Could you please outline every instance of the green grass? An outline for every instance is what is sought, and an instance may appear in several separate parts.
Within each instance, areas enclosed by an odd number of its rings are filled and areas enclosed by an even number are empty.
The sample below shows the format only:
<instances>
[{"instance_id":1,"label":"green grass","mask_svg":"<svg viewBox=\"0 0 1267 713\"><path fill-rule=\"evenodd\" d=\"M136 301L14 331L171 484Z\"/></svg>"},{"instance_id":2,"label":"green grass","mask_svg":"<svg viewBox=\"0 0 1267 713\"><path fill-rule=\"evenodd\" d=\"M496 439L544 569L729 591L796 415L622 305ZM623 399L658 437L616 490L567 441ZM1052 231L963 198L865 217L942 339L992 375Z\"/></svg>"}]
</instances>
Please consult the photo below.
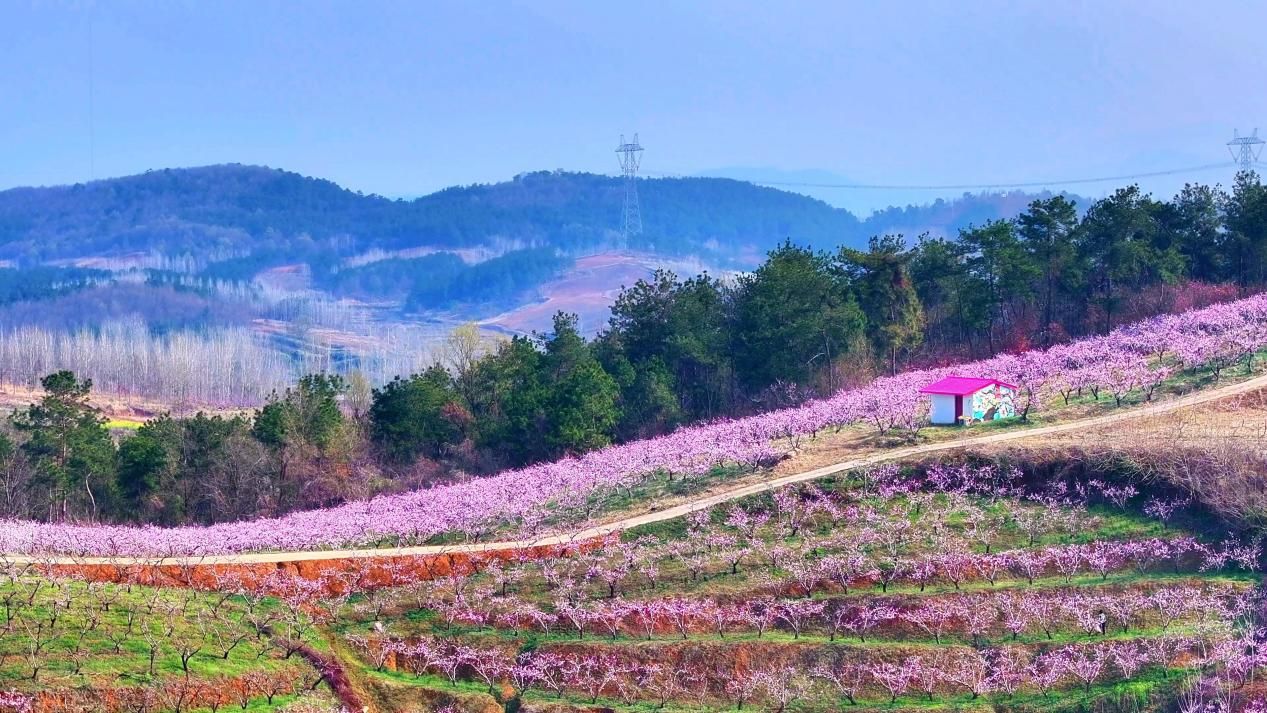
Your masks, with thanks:
<instances>
[{"instance_id":1,"label":"green grass","mask_svg":"<svg viewBox=\"0 0 1267 713\"><path fill-rule=\"evenodd\" d=\"M991 711L1004 710L1072 713L1100 706L1099 710L1114 711L1113 704L1123 705L1121 711L1145 710L1154 697L1172 688L1184 673L1176 668L1165 672L1157 667L1139 672L1132 680L1093 684L1087 692L1081 686L1060 688L1044 696L1041 692L1024 690L1010 695L1002 693L985 695L975 699L966 692L937 693L931 702L922 694L906 693L892 703L878 691L869 691L858 697L858 705L850 705L842 698L834 702L838 710L862 713L885 711ZM615 698L599 696L596 706L622 713L721 711L729 713L769 710L768 706L750 703L739 709L731 700L711 698L696 704L673 701L662 707L655 701L636 701L630 704ZM366 671L367 676L396 684L462 695L488 694L487 687L480 683L460 681L453 685L447 678L430 674L419 675L397 672ZM523 705L536 709L561 704L587 709L595 705L590 697L571 692L558 696L550 692L531 690L519 696ZM810 701L801 699L789 706L788 711L823 711L825 701L819 696Z\"/></svg>"},{"instance_id":2,"label":"green grass","mask_svg":"<svg viewBox=\"0 0 1267 713\"><path fill-rule=\"evenodd\" d=\"M761 634L755 631L728 631L722 637L712 631L692 632L688 641L734 644L750 643L853 646L858 647L909 647L951 645L1056 645L1113 640L1130 640L1165 634L1196 633L1193 623L1180 621L1163 630L1147 612L1125 633L1113 623L1107 636L1087 633L1079 629L1055 628L1050 637L1041 632L1023 633L1014 639L1001 629L974 642L970 637L953 633L943 636L939 645L933 636L920 633L906 633L896 638L879 632L870 634L863 639L847 635L832 637L822 629L807 629L798 638L792 632L773 627ZM548 634L537 629L501 630L490 627L448 626L431 610L410 610L402 616L386 618L383 623L394 636L409 638L428 636L468 638L486 643L521 648L534 648L540 645L584 642L602 645L676 644L684 641L678 632L658 632L649 639L640 634L621 632L615 639L595 625L580 636L565 624L556 625ZM959 590L943 587L929 588L922 593L915 587L890 588L885 597L918 597L958 593L1079 589L1090 594L1127 586L1146 585L1162 586L1197 583L1249 590L1259 581L1251 574L1206 575L1162 573L1139 574L1131 572L1112 575L1105 580L1098 576L1075 577L1068 583L1060 577L1038 579L1033 586L1023 583L992 586L985 582L968 583ZM370 635L370 623L344 620L336 628L340 635ZM878 591L869 589L847 595L815 593L814 597L838 600L859 600L879 595ZM661 596L676 596L680 591L660 591Z\"/></svg>"},{"instance_id":3,"label":"green grass","mask_svg":"<svg viewBox=\"0 0 1267 713\"><path fill-rule=\"evenodd\" d=\"M73 607L60 615L57 628L40 654L40 676L32 682L25 652L33 638L17 623L0 634L0 689L37 690L147 685L185 675L176 649L181 641L196 641L204 649L190 661L190 675L203 679L231 678L254 671L309 670L298 657L283 661L276 651L264 652L245 617L245 599L173 590L121 586L109 610L97 613L95 627L85 606L88 584L67 582ZM1094 685L1089 695L1074 687L1048 697L1029 690L1012 696L991 695L975 701L963 693L940 695L932 703L910 694L890 706L871 691L855 711L952 711L1008 709L1060 713L1116 704L1146 710L1174 684L1152 668L1128 680ZM910 584L837 593L814 592L814 598L859 599L880 595L903 598L1008 590L1103 589L1162 586L1188 581L1248 588L1261 579L1253 575L1127 571L1101 576L1087 573L1069 579L1044 576L1031 585L1022 580L964 582L959 588L941 582L921 589ZM831 640L822 630L797 636L772 628L759 637L754 631L691 635L689 644L862 648L886 651L1011 644L1011 637L997 632L978 643L953 634L937 642L930 636L910 633ZM580 642L564 624L550 634L456 627L448 631L432 611L412 609L401 600L385 622L390 632L406 636L444 634L467 642L523 650ZM749 468L719 467L704 475L685 479L661 473L630 489L595 494L585 509L588 517L627 511L670 498L688 497L753 473ZM698 581L689 581L681 562L663 561L660 586L628 592L629 597L701 596L748 598L767 572L781 578L788 574L749 562L735 575L714 573ZM1073 528L1042 533L1033 546L1174 536L1179 533L1141 515L1097 505ZM1118 408L1108 393L1096 399L1087 394L1065 406L1057 396L1026 422L1013 419L924 432L927 439L971 436L1056 423L1070 416L1108 412ZM1125 633L1112 629L1107 638L1072 629L1020 636L1014 643L1029 646L1061 645L1105 639L1126 640L1159 635L1162 631L1144 615L1139 626ZM478 696L488 691L482 683L372 670L355 660L362 678ZM844 474L820 480L816 486L918 524L927 513L909 513L902 498L884 502L859 496L856 477ZM345 637L370 633L369 624L350 615L305 638L321 652L346 651ZM158 627L171 623L173 631L162 636L152 676L149 670L149 645L139 630L115 643L110 637L127 627L127 611L154 608L140 619ZM628 704L600 697L599 704L624 713L733 710L733 703L714 698L698 705L674 702L663 708L651 702ZM582 640L591 645L626 647L646 652L681 644L679 635L659 634L648 640L624 633L614 641L593 629ZM666 542L688 537L685 518L644 525L621 534L626 543L648 535ZM1183 394L1215 385L1208 369L1175 373L1158 394ZM45 584L23 608L25 621L48 620L62 590ZM1030 546L1028 536L1013 522L1005 522L991 551ZM525 598L549 607L551 596L531 577L523 583ZM991 519L1010 514L1000 503L977 498L969 504ZM809 527L811 533L844 533L862 524L822 521ZM262 698L252 701L245 711L274 711L298 698L279 695L271 705ZM769 493L737 500L730 505L754 511L771 507ZM951 532L962 530L968 518L965 510L947 510L944 520ZM821 692L789 708L790 713L824 709ZM1225 370L1219 386L1251 377L1244 368ZM930 544L916 537L905 557L930 553ZM548 705L557 699L533 691L524 697L526 703ZM577 519L577 513L558 511L550 521L561 526ZM224 644L248 632L247 642L221 657ZM588 708L590 699L569 693L561 702ZM1190 622L1178 622L1165 633L1197 633ZM0 585L0 598L16 587L30 587L30 581ZM136 428L136 421L115 420L110 428ZM462 541L456 534L433 539L433 543ZM88 653L75 673L75 650ZM711 512L713 522L725 520L724 507ZM1134 394L1122 408L1143 402ZM276 601L265 601L261 610L279 606ZM380 545L414 544L385 539ZM234 703L220 710L243 710Z\"/></svg>"},{"instance_id":4,"label":"green grass","mask_svg":"<svg viewBox=\"0 0 1267 713\"><path fill-rule=\"evenodd\" d=\"M1083 544L1099 540L1119 541L1174 536L1180 533L1164 529L1161 524L1133 513L1096 507L1092 511L1095 526L1071 533L1048 533L1036 539L1034 546L1039 548L1052 545ZM648 595L687 594L702 596L723 596L736 594L751 587L752 576L764 571L750 564L742 568L738 574L713 575L697 581L683 582L687 575L679 562L667 561L661 566L664 582L676 581L666 590L647 592ZM656 523L656 527L638 528L627 535L624 541L632 541L642 536L653 535L665 541L686 537L686 525L683 519L665 523ZM1003 528L1000 538L992 548L993 552L1029 548L1028 537L1012 526ZM988 581L964 582L959 589L966 591L992 588ZM919 591L916 585L889 586L889 593L915 593ZM937 584L926 588L929 593L955 591L952 585ZM1091 582L1100 580L1098 575L1082 575L1074 579L1080 582ZM754 496L749 500L739 502L739 506L754 506L762 496ZM1127 573L1111 574L1108 581L1123 582ZM1001 581L1016 583L1025 581L1005 578ZM921 549L914 548L907 554L921 554ZM972 549L983 552L984 546L974 545ZM1057 578L1048 578L1053 584Z\"/></svg>"},{"instance_id":5,"label":"green grass","mask_svg":"<svg viewBox=\"0 0 1267 713\"><path fill-rule=\"evenodd\" d=\"M235 702L220 706L217 713L273 713L286 706L301 700L311 700L330 704L332 711L338 709L333 707L335 702L333 698L322 696L303 696L295 694L274 696L272 704L263 696L251 700L246 708L242 708L240 704ZM189 713L211 713L211 709L207 707L189 709Z\"/></svg>"},{"instance_id":6,"label":"green grass","mask_svg":"<svg viewBox=\"0 0 1267 713\"><path fill-rule=\"evenodd\" d=\"M1142 710L1154 708L1176 683L1157 668L1142 671L1129 680L1098 683L1087 693L1073 685L1047 697L1034 690L975 699L963 692L940 694L931 702L910 693L894 704L887 703L878 691L868 691L858 706L847 706L816 692L793 704L787 713L829 710L838 702L842 708L866 713L897 710L938 711L980 711L1009 710L1061 713L1090 710ZM1146 613L1130 631L1122 632L1112 625L1108 636L1088 634L1070 624L1048 636L1038 632L1016 638L997 630L977 643L957 634L943 637L940 643L926 635L907 632L865 638L838 637L834 642L821 630L795 637L790 632L772 628L759 637L755 632L691 633L687 646L758 645L858 649L893 652L952 647L1015 645L1040 648L1104 640L1134 640L1163 634L1198 634L1195 621L1179 621L1165 631ZM549 635L536 631L501 631L487 627L446 627L434 611L414 609L403 594L387 607L383 622L392 635L407 637L438 635L473 645L496 646L512 652L583 643L593 646L626 648L648 655L660 648L673 649L684 642L678 634L658 634L649 641L626 631L613 640L594 628L581 639L562 623ZM848 594L815 592L814 598L859 599L876 596L908 598L1009 590L1053 591L1071 588L1092 592L1129 587L1151 588L1189 582L1244 588L1257 584L1259 577L1245 573L1202 573L1122 570L1105 577L1087 572L1071 578L1047 576L1032 583L1012 578L993 585L985 581L966 581L959 587L940 582L922 589L912 584L851 590ZM1044 532L1032 543L1001 503L976 498L969 505L1002 524L990 551L1031 547L1184 535L1140 514L1097 505L1068 527ZM630 489L595 494L586 507L586 518L631 511L665 499L690 496L751 474L742 468L718 468L703 476L684 480L661 473ZM625 597L710 596L743 600L753 594L766 573L782 579L788 573L749 562L736 575L712 573L698 581L690 581L683 563L667 558L661 564L660 585L654 589L634 587ZM1049 409L1032 415L1026 423L1015 419L924 432L930 440L1038 427L1077 416L1110 412L1119 408L1109 393L1095 398L1086 393L1065 406L1058 396L1048 400ZM446 677L376 670L359 661L361 679L464 696L484 696L489 690L482 682L462 680L453 685ZM710 710L736 711L732 702L714 698L691 703L676 700L663 707L647 700L631 704L600 697L598 705L623 713L669 713ZM901 498L885 503L858 497L856 477L845 474L824 479L814 485L918 524L923 516L907 511ZM664 543L689 537L685 518L644 525L620 534L625 543L650 536ZM1213 385L1212 375L1204 369L1175 373L1156 396L1181 394ZM536 690L522 696L522 703L535 708L557 703L588 709L590 698L571 692L559 699ZM545 589L538 574L532 573L516 587L516 595L549 609L553 595ZM342 638L372 634L370 623L349 614L329 627L329 634ZM757 512L772 506L769 493L744 498L709 513L713 523L722 522L730 505ZM809 532L846 534L861 523L819 522ZM944 523L953 532L963 530L969 515L961 510L945 512ZM931 540L915 537L904 557L931 553ZM1248 377L1244 369L1225 370L1220 386ZM559 511L549 521L560 526L578 519L578 513ZM1123 409L1143 402L1136 394L1121 405ZM594 584L587 594L600 599L601 585ZM432 542L457 542L457 537L441 538ZM975 540L970 546L979 551L985 546ZM761 538L771 543L771 532Z\"/></svg>"},{"instance_id":7,"label":"green grass","mask_svg":"<svg viewBox=\"0 0 1267 713\"><path fill-rule=\"evenodd\" d=\"M585 644L602 647L628 647L640 651L656 646L674 646L682 644L767 645L791 645L819 648L916 651L956 647L971 648L1008 645L1042 647L1113 641L1131 641L1163 635L1196 635L1200 629L1193 624L1177 623L1164 630L1159 626L1133 627L1125 633L1115 626L1107 635L1089 634L1079 631L1053 631L1051 638L1039 633L1022 634L1013 640L1010 635L998 633L983 637L976 642L961 634L945 634L938 643L934 637L922 634L895 639L881 635L869 635L865 639L846 635L831 640L826 634L814 632L803 633L797 638L790 631L768 630L760 635L754 631L729 632L722 636L709 632L693 632L688 640L672 633L658 633L649 638L622 633L614 639L601 631L587 632L583 638L576 635L575 631L552 631L549 635L538 631L524 632L456 627L451 630L393 631L394 634L408 636L434 635L446 638L456 637L482 645L508 646L521 650L531 650L553 644ZM368 633L368 628L354 627L361 634Z\"/></svg>"},{"instance_id":8,"label":"green grass","mask_svg":"<svg viewBox=\"0 0 1267 713\"><path fill-rule=\"evenodd\" d=\"M267 641L257 639L238 597L220 604L221 596L188 591L135 586L91 585L93 591L112 592L116 597L104 612L101 603L89 595L90 585L76 581L59 582L57 588L30 576L16 583L0 583L0 597L17 593L14 622L0 638L0 689L89 688L100 682L113 686L144 685L163 679L185 676L178 649L186 644L202 649L189 660L189 674L199 678L237 677L251 671L278 671L306 666L299 658L283 661L275 651L261 652ZM46 641L38 657L40 669L37 679L31 680L32 666L27 656L34 642ZM50 635L51 614L69 592L71 607L60 613ZM150 641L145 638L147 629L158 646L153 675L149 665ZM257 611L266 612L278 606L274 601L261 602ZM78 673L74 672L76 649L85 654ZM244 636L244 641L224 654L230 643ZM28 596L36 581L42 582L32 599ZM136 612L130 634L127 627L131 612Z\"/></svg>"}]
</instances>

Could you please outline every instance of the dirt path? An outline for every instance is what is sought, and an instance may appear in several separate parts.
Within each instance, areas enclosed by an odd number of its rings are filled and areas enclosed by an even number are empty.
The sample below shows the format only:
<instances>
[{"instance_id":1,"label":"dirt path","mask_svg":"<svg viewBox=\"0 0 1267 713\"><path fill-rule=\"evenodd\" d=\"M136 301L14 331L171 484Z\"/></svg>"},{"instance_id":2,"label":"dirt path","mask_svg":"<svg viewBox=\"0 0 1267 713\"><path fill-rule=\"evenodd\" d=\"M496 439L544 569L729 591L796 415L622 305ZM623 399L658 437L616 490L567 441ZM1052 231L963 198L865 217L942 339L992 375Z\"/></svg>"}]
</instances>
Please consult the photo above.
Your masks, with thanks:
<instances>
[{"instance_id":1,"label":"dirt path","mask_svg":"<svg viewBox=\"0 0 1267 713\"><path fill-rule=\"evenodd\" d=\"M114 557L71 557L47 558L0 554L0 559L12 562L58 565L155 566L192 566L278 564L372 558L426 557L456 553L486 553L582 542L643 525L675 519L695 511L788 485L815 480L875 464L935 453L1046 436L1099 427L1124 421L1151 417L1267 388L1267 374L1234 384L1196 392L1179 398L1108 414L1041 427L1020 429L962 439L892 449L715 493L661 510L641 514L563 534L547 536L532 540L519 540L487 543L314 551L257 553L190 557L146 558Z\"/></svg>"}]
</instances>

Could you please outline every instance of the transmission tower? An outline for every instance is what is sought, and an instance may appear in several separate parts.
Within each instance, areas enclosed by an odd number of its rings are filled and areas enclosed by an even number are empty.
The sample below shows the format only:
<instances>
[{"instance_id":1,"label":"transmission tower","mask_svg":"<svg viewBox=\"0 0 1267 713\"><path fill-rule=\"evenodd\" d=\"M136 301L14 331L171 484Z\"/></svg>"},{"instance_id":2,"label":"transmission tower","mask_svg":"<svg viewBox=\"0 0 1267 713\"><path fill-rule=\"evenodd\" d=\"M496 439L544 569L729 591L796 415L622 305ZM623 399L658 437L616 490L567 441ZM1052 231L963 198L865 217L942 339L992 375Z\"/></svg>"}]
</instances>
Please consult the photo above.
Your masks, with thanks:
<instances>
[{"instance_id":1,"label":"transmission tower","mask_svg":"<svg viewBox=\"0 0 1267 713\"><path fill-rule=\"evenodd\" d=\"M642 234L642 227L636 181L640 163L640 155L643 150L635 133L631 142L626 142L623 134L616 152L618 154L625 185L623 209L623 226L620 246L623 251L628 249L630 236Z\"/></svg>"},{"instance_id":2,"label":"transmission tower","mask_svg":"<svg viewBox=\"0 0 1267 713\"><path fill-rule=\"evenodd\" d=\"M1256 127L1250 136L1241 137L1238 131L1234 131L1234 139L1226 144L1234 160L1238 163L1240 171L1251 171L1262 151L1262 145L1267 142L1258 137L1258 130Z\"/></svg>"}]
</instances>

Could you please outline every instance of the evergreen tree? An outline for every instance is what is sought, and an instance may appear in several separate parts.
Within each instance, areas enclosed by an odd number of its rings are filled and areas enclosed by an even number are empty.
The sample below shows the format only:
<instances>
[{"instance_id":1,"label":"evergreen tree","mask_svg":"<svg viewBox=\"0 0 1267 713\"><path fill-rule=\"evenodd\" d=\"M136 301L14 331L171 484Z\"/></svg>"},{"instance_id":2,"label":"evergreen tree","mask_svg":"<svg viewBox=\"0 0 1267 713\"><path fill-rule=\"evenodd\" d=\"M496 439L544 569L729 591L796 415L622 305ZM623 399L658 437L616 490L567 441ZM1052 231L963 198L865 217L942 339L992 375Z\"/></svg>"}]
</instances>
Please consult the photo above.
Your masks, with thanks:
<instances>
[{"instance_id":1,"label":"evergreen tree","mask_svg":"<svg viewBox=\"0 0 1267 713\"><path fill-rule=\"evenodd\" d=\"M15 517L21 512L21 505L24 501L22 488L18 485L15 470L15 458L17 451L16 445L8 433L0 430L0 486L0 515L6 517Z\"/></svg>"},{"instance_id":2,"label":"evergreen tree","mask_svg":"<svg viewBox=\"0 0 1267 713\"><path fill-rule=\"evenodd\" d=\"M891 373L897 373L900 355L918 346L922 340L925 326L922 306L910 275L910 264L914 256L913 252L907 251L902 236L872 237L867 252L844 248L840 249L839 258L844 273L848 275L866 317L872 341L878 353L885 355Z\"/></svg>"},{"instance_id":3,"label":"evergreen tree","mask_svg":"<svg viewBox=\"0 0 1267 713\"><path fill-rule=\"evenodd\" d=\"M1232 278L1231 261L1221 245L1224 239L1222 206L1227 198L1217 189L1202 185L1187 184L1172 201L1156 203L1159 234L1166 237L1165 247L1173 246L1184 257L1184 269L1187 277L1210 282Z\"/></svg>"},{"instance_id":4,"label":"evergreen tree","mask_svg":"<svg viewBox=\"0 0 1267 713\"><path fill-rule=\"evenodd\" d=\"M630 439L651 436L667 432L683 420L674 379L662 360L657 357L643 363L634 375L631 382L624 391L621 406L619 432L622 437Z\"/></svg>"},{"instance_id":5,"label":"evergreen tree","mask_svg":"<svg viewBox=\"0 0 1267 713\"><path fill-rule=\"evenodd\" d=\"M1098 307L1103 317L1103 331L1114 327L1114 317L1125 295L1146 283L1172 279L1182 272L1182 260L1176 249L1159 250L1155 244L1157 225L1153 203L1136 185L1118 190L1109 197L1096 202L1091 206L1079 229L1079 248L1087 264L1087 287L1093 304Z\"/></svg>"},{"instance_id":6,"label":"evergreen tree","mask_svg":"<svg viewBox=\"0 0 1267 713\"><path fill-rule=\"evenodd\" d=\"M477 444L505 458L512 464L520 465L547 457L548 453L542 438L546 428L545 405L547 392L542 383L541 354L530 339L517 336L499 345L498 349L475 363L466 379L471 397L471 407L475 422Z\"/></svg>"},{"instance_id":7,"label":"evergreen tree","mask_svg":"<svg viewBox=\"0 0 1267 713\"><path fill-rule=\"evenodd\" d=\"M343 378L332 374L309 374L301 378L296 386L281 396L274 395L256 414L252 433L262 442L273 447L281 447L289 443L301 443L320 448L329 446L344 423L344 417L339 408L339 398L346 388Z\"/></svg>"},{"instance_id":8,"label":"evergreen tree","mask_svg":"<svg viewBox=\"0 0 1267 713\"><path fill-rule=\"evenodd\" d=\"M276 496L275 485L270 479L255 477L238 463L252 459L250 425L244 417L226 417L199 412L192 417L173 422L175 427L174 441L177 449L178 471L172 491L176 494L169 509L178 509L198 522L212 522L224 520L227 513L248 511L259 507L261 502L272 502Z\"/></svg>"},{"instance_id":9,"label":"evergreen tree","mask_svg":"<svg viewBox=\"0 0 1267 713\"><path fill-rule=\"evenodd\" d=\"M618 334L623 353L631 363L641 363L657 357L664 358L670 340L675 336L672 316L681 284L676 275L669 270L656 270L650 280L639 280L631 287L623 289L611 307L610 333Z\"/></svg>"},{"instance_id":10,"label":"evergreen tree","mask_svg":"<svg viewBox=\"0 0 1267 713\"><path fill-rule=\"evenodd\" d=\"M729 411L733 403L733 386L734 368L732 346L732 335L734 322L733 295L720 281L705 273L681 282L675 290L673 304L670 314L670 334L662 358L672 380L656 379L677 393L683 417L692 420L713 418Z\"/></svg>"},{"instance_id":11,"label":"evergreen tree","mask_svg":"<svg viewBox=\"0 0 1267 713\"><path fill-rule=\"evenodd\" d=\"M29 436L21 448L34 467L37 481L47 494L49 518L65 520L80 516L95 519L103 505L108 505L115 465L116 452L99 410L89 404L92 383L90 379L79 380L71 371L58 371L40 380L45 393L39 402L16 414L13 421L15 427Z\"/></svg>"},{"instance_id":12,"label":"evergreen tree","mask_svg":"<svg viewBox=\"0 0 1267 713\"><path fill-rule=\"evenodd\" d=\"M541 339L545 354L542 363L549 386L546 401L547 443L555 453L588 451L609 444L620 414L617 408L618 389L615 380L606 373L576 328L577 315L559 313L553 318L554 334Z\"/></svg>"},{"instance_id":13,"label":"evergreen tree","mask_svg":"<svg viewBox=\"0 0 1267 713\"><path fill-rule=\"evenodd\" d=\"M1021 321L1032 294L1030 285L1038 277L1038 272L1017 235L1014 222L1009 221L989 221L985 225L961 231L959 240L965 259L965 267L969 280L966 286L981 314L982 324L990 352L996 352L998 332L1008 333L1010 325Z\"/></svg>"},{"instance_id":14,"label":"evergreen tree","mask_svg":"<svg viewBox=\"0 0 1267 713\"><path fill-rule=\"evenodd\" d=\"M1060 195L1049 199L1033 201L1026 211L1017 218L1017 232L1039 278L1038 297L1040 315L1039 336L1041 344L1048 347L1059 336L1058 319L1058 306L1068 294L1077 277L1079 268L1075 240L1078 219L1075 204Z\"/></svg>"},{"instance_id":15,"label":"evergreen tree","mask_svg":"<svg viewBox=\"0 0 1267 713\"><path fill-rule=\"evenodd\" d=\"M461 441L465 410L459 402L452 378L442 366L434 365L421 374L413 375L407 379L398 377L373 393L373 400L369 412L371 437L389 460L398 463L412 463L418 456L440 457L446 448Z\"/></svg>"},{"instance_id":16,"label":"evergreen tree","mask_svg":"<svg viewBox=\"0 0 1267 713\"><path fill-rule=\"evenodd\" d=\"M629 412L624 421L631 426L641 423L658 423L667 429L682 419L709 418L724 410L729 400L731 367L729 348L730 310L722 283L705 274L683 281L670 271L657 271L649 281L639 280L633 287L623 290L613 306L609 328L597 341L599 361L622 389L622 404ZM673 403L663 397L666 391L674 395ZM634 427L634 431L645 432L644 428Z\"/></svg>"},{"instance_id":17,"label":"evergreen tree","mask_svg":"<svg viewBox=\"0 0 1267 713\"><path fill-rule=\"evenodd\" d=\"M968 278L962 246L955 240L921 235L918 241L909 267L910 275L926 317L926 346L937 352L953 352L971 339L974 329L968 314L972 307L966 288Z\"/></svg>"},{"instance_id":18,"label":"evergreen tree","mask_svg":"<svg viewBox=\"0 0 1267 713\"><path fill-rule=\"evenodd\" d=\"M164 471L169 467L169 457L164 445L156 436L156 429L147 423L139 429L135 435L124 440L119 447L116 481L120 496L131 506L133 518L153 522L146 500L158 492L162 483Z\"/></svg>"},{"instance_id":19,"label":"evergreen tree","mask_svg":"<svg viewBox=\"0 0 1267 713\"><path fill-rule=\"evenodd\" d=\"M288 509L300 504L321 505L340 500L339 494L348 483L341 475L351 455L355 428L350 427L339 407L339 400L347 385L339 375L310 374L302 377L296 385L280 396L275 395L256 412L251 432L256 439L270 448L274 457L277 507Z\"/></svg>"},{"instance_id":20,"label":"evergreen tree","mask_svg":"<svg viewBox=\"0 0 1267 713\"><path fill-rule=\"evenodd\" d=\"M1262 284L1267 277L1267 188L1261 183L1257 174L1251 171L1238 173L1232 191L1225 204L1226 232L1223 247L1231 262L1231 276L1242 286Z\"/></svg>"},{"instance_id":21,"label":"evergreen tree","mask_svg":"<svg viewBox=\"0 0 1267 713\"><path fill-rule=\"evenodd\" d=\"M739 278L735 296L734 354L736 371L742 384L751 392L757 392L778 382L810 383L812 375L820 370L828 375L828 390L834 387L833 362L844 355L852 341L863 332L865 319L842 279L832 269L831 262L826 255L787 243L768 254L766 262L753 272Z\"/></svg>"}]
</instances>

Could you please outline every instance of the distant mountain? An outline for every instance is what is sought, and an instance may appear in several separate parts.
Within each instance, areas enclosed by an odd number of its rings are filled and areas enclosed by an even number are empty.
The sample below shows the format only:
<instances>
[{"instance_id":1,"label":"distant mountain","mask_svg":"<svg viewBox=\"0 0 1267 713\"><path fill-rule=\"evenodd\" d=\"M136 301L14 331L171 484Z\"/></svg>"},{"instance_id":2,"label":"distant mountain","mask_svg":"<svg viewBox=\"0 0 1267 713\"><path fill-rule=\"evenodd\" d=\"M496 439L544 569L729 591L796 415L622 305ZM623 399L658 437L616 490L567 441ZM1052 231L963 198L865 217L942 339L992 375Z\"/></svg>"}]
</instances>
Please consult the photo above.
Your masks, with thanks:
<instances>
[{"instance_id":1,"label":"distant mountain","mask_svg":"<svg viewBox=\"0 0 1267 713\"><path fill-rule=\"evenodd\" d=\"M1047 191L1035 193L1019 191L994 193L967 194L955 199L939 199L927 204L885 208L874 213L862 223L864 232L870 235L886 233L899 233L912 237L926 232L938 236L950 236L965 228L992 220L1007 219L1017 216L1034 200L1049 198L1057 194ZM1061 193L1074 202L1080 211L1085 211L1091 201L1073 194Z\"/></svg>"},{"instance_id":2,"label":"distant mountain","mask_svg":"<svg viewBox=\"0 0 1267 713\"><path fill-rule=\"evenodd\" d=\"M583 173L541 172L522 174L507 182L450 188L408 202L353 192L328 181L258 166L224 165L196 168L155 170L139 175L75 185L0 191L0 259L26 264L73 259L149 254L192 257L200 265L248 257L248 268L359 255L370 251L455 250L495 246L497 251L547 246L577 256L616 245L625 187L618 178ZM747 263L785 239L822 248L863 244L870 235L892 231L952 233L970 223L1014 215L1035 196L1023 193L991 194L881 211L862 222L849 212L804 195L727 178L657 178L638 181L644 229L629 248L673 256L695 255L716 263Z\"/></svg>"},{"instance_id":3,"label":"distant mountain","mask_svg":"<svg viewBox=\"0 0 1267 713\"><path fill-rule=\"evenodd\" d=\"M381 198L356 194L328 181L302 177L297 174L251 166L226 165L186 169L164 169L133 176L58 187L14 189L0 192L0 257L33 261L97 255L120 255L139 251L172 254L212 255L248 251L260 245L266 236L271 244L323 240L353 232L390 232L391 201Z\"/></svg>"},{"instance_id":4,"label":"distant mountain","mask_svg":"<svg viewBox=\"0 0 1267 713\"><path fill-rule=\"evenodd\" d=\"M0 192L0 258L26 263L143 252L175 256L187 254L213 261L262 250L301 257L315 250L347 256L375 249L389 251L421 247L458 248L495 244L513 247L548 246L581 254L616 242L624 189L619 179L591 174L552 172L528 173L503 183L450 188L409 202L353 192L327 181L263 167L224 165L198 168L156 170L139 175L70 186L14 189ZM764 251L785 238L824 244L857 236L858 221L851 214L807 197L732 180L687 178L641 180L644 232L630 247L674 254L711 253L723 258Z\"/></svg>"},{"instance_id":5,"label":"distant mountain","mask_svg":"<svg viewBox=\"0 0 1267 713\"><path fill-rule=\"evenodd\" d=\"M728 167L702 172L697 175L735 179L804 195L859 215L869 215L859 223L863 234L901 233L912 236L927 232L937 235L954 235L959 229L990 220L1014 217L1036 198L1046 198L1054 195L1051 191L1031 192L1017 190L937 196L937 191L895 188L851 188L839 187L862 182L844 175L820 169L787 170L767 167ZM1072 194L1063 193L1084 209L1091 201Z\"/></svg>"}]
</instances>

